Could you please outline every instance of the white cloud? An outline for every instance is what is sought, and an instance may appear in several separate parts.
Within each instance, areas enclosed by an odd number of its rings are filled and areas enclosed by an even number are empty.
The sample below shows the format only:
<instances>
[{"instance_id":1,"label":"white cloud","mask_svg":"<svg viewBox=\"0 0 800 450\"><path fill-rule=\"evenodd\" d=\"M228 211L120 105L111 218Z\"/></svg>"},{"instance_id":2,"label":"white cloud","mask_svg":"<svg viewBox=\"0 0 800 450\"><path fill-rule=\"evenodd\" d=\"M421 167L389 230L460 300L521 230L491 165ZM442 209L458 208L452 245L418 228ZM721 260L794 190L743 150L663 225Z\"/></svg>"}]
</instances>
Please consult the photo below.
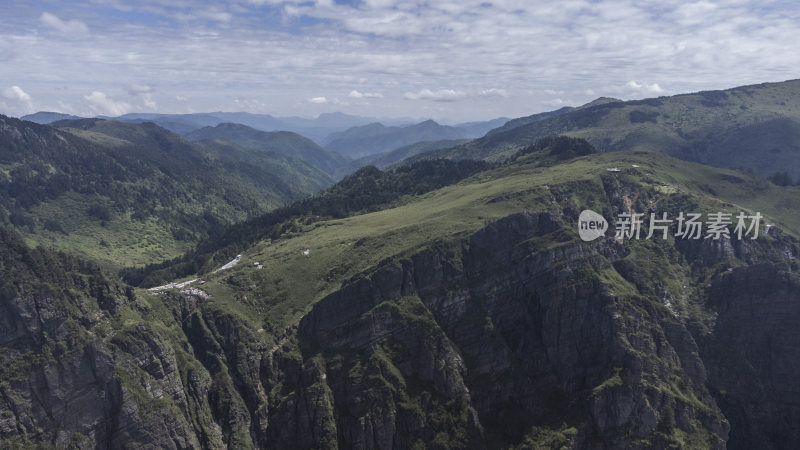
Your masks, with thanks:
<instances>
[{"instance_id":1,"label":"white cloud","mask_svg":"<svg viewBox=\"0 0 800 450\"><path fill-rule=\"evenodd\" d=\"M26 93L23 89L15 85L3 90L3 96L9 99L17 100L27 102L31 101L30 95Z\"/></svg>"},{"instance_id":2,"label":"white cloud","mask_svg":"<svg viewBox=\"0 0 800 450\"><path fill-rule=\"evenodd\" d=\"M632 80L624 84L607 86L604 90L603 95L610 95L624 100L640 98L651 97L664 94L665 90L660 87L658 83L653 83L649 84L645 82L640 82Z\"/></svg>"},{"instance_id":3,"label":"white cloud","mask_svg":"<svg viewBox=\"0 0 800 450\"><path fill-rule=\"evenodd\" d=\"M61 19L53 14L47 12L43 12L40 17L40 22L45 25L62 33L70 37L81 37L86 35L90 32L87 26L84 22L77 20L70 20L66 21Z\"/></svg>"},{"instance_id":4,"label":"white cloud","mask_svg":"<svg viewBox=\"0 0 800 450\"><path fill-rule=\"evenodd\" d=\"M94 113L105 114L111 116L118 116L123 115L131 111L132 108L130 104L122 101L116 101L110 98L100 91L93 91L91 95L83 97L89 104L89 106Z\"/></svg>"},{"instance_id":5,"label":"white cloud","mask_svg":"<svg viewBox=\"0 0 800 450\"><path fill-rule=\"evenodd\" d=\"M321 97L317 97L309 98L308 101L312 103L319 104L325 104L329 102L329 101L326 97L322 96Z\"/></svg>"},{"instance_id":6,"label":"white cloud","mask_svg":"<svg viewBox=\"0 0 800 450\"><path fill-rule=\"evenodd\" d=\"M232 14L225 12L210 10L198 12L198 16L209 20L224 23L229 23L233 18Z\"/></svg>"},{"instance_id":7,"label":"white cloud","mask_svg":"<svg viewBox=\"0 0 800 450\"><path fill-rule=\"evenodd\" d=\"M428 100L444 102L457 101L466 98L466 93L462 91L449 89L445 89L434 91L429 90L431 89L423 89L418 92L407 92L404 94L404 98L410 100Z\"/></svg>"},{"instance_id":8,"label":"white cloud","mask_svg":"<svg viewBox=\"0 0 800 450\"><path fill-rule=\"evenodd\" d=\"M2 90L2 96L14 102L10 106L16 105L16 107L10 107L4 103L4 109L15 110L24 113L28 113L33 112L33 104L31 96L18 86L14 85L10 87Z\"/></svg>"},{"instance_id":9,"label":"white cloud","mask_svg":"<svg viewBox=\"0 0 800 450\"><path fill-rule=\"evenodd\" d=\"M556 98L554 99L548 100L543 102L543 104L552 107L558 107L563 106L565 102L560 98Z\"/></svg>"},{"instance_id":10,"label":"white cloud","mask_svg":"<svg viewBox=\"0 0 800 450\"><path fill-rule=\"evenodd\" d=\"M665 91L656 83L651 84L649 85L645 83L639 83L632 80L627 83L626 87L634 89L646 94L657 94Z\"/></svg>"},{"instance_id":11,"label":"white cloud","mask_svg":"<svg viewBox=\"0 0 800 450\"><path fill-rule=\"evenodd\" d=\"M234 112L243 111L253 113L264 113L268 112L268 108L267 104L258 99L254 98L240 98L238 97L234 99L234 107L229 110ZM182 101L186 101L185 97Z\"/></svg>"},{"instance_id":12,"label":"white cloud","mask_svg":"<svg viewBox=\"0 0 800 450\"><path fill-rule=\"evenodd\" d=\"M155 90L152 86L134 83L129 85L128 85L126 89L129 95L141 98L142 106L136 107L140 110L145 109L156 112L159 106L152 96Z\"/></svg>"},{"instance_id":13,"label":"white cloud","mask_svg":"<svg viewBox=\"0 0 800 450\"><path fill-rule=\"evenodd\" d=\"M360 92L357 90L352 90L348 95L348 97L357 99L370 98L383 98L383 95L379 93L364 93Z\"/></svg>"},{"instance_id":14,"label":"white cloud","mask_svg":"<svg viewBox=\"0 0 800 450\"><path fill-rule=\"evenodd\" d=\"M487 89L479 91L479 95L483 97L494 97L507 98L510 96L505 89L489 88L491 89Z\"/></svg>"},{"instance_id":15,"label":"white cloud","mask_svg":"<svg viewBox=\"0 0 800 450\"><path fill-rule=\"evenodd\" d=\"M186 12L181 12L173 14L172 16L181 21L186 22L198 21L199 20L204 21L217 22L225 24L230 23L234 16L231 13L214 9L205 9L197 10L191 9ZM164 15L169 15L168 13L164 13Z\"/></svg>"},{"instance_id":16,"label":"white cloud","mask_svg":"<svg viewBox=\"0 0 800 450\"><path fill-rule=\"evenodd\" d=\"M157 111L158 107L157 103L153 100L152 95L153 94L147 93L143 95L143 97L142 102L145 107L146 108L152 111Z\"/></svg>"},{"instance_id":17,"label":"white cloud","mask_svg":"<svg viewBox=\"0 0 800 450\"><path fill-rule=\"evenodd\" d=\"M108 6L115 9L122 11L128 12L134 10L130 5L125 4L123 0L91 0L91 2L95 4Z\"/></svg>"},{"instance_id":18,"label":"white cloud","mask_svg":"<svg viewBox=\"0 0 800 450\"><path fill-rule=\"evenodd\" d=\"M150 94L154 92L154 90L151 86L147 85L142 85L134 83L127 86L127 92L132 96L137 96L143 94Z\"/></svg>"},{"instance_id":19,"label":"white cloud","mask_svg":"<svg viewBox=\"0 0 800 450\"><path fill-rule=\"evenodd\" d=\"M258 97L269 100L263 109L270 114L312 116L333 105L347 113L377 116L415 116L424 110L452 120L478 120L496 116L522 116L545 110L545 103L559 98L574 105L601 95L632 99L796 78L800 70L800 54L787 36L800 35L800 2L757 2L753 0L667 2L608 0L572 0L555 4L541 0L493 0L482 6L483 0L429 2L381 0L350 2L290 0L239 0L232 2L189 2L185 0L87 0L96 8L68 7L43 14L33 2L8 2L4 17L15 17L0 29L0 70L6 83L22 83L40 108L63 100L78 113L87 109L83 96L93 90L117 94L121 80L157 83L159 112L242 108L233 99ZM126 86L118 98L142 106L145 93ZM65 37L90 33L92 38L78 43ZM327 103L311 102L308 98L325 93ZM54 91L55 83L70 85L71 91ZM333 103L334 93L352 104ZM369 95L380 92L383 101L370 101ZM507 98L488 88L505 88ZM2 98L12 108L21 103Z\"/></svg>"},{"instance_id":20,"label":"white cloud","mask_svg":"<svg viewBox=\"0 0 800 450\"><path fill-rule=\"evenodd\" d=\"M279 4L283 2L283 0L247 0L247 4L248 3L259 6L266 4Z\"/></svg>"}]
</instances>

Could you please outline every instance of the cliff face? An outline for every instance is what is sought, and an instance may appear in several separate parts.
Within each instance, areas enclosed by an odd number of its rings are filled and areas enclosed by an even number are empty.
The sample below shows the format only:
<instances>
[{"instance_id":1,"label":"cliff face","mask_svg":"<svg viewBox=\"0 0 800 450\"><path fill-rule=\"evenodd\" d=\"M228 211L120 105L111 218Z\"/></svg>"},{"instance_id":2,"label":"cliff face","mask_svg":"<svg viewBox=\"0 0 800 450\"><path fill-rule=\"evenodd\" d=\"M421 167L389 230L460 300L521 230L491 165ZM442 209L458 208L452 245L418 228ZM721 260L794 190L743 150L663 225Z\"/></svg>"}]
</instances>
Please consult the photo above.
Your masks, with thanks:
<instances>
[{"instance_id":1,"label":"cliff face","mask_svg":"<svg viewBox=\"0 0 800 450\"><path fill-rule=\"evenodd\" d=\"M124 341L112 337L110 318L135 299L133 291L108 280L97 267L61 254L27 249L18 236L0 229L2 284L0 291L0 342L2 359L0 389L0 436L3 446L14 448L25 442L44 442L63 448L120 448L140 445L156 448L190 448L198 442L184 417L167 408L144 408L158 405L142 403L142 394L153 400L166 397L179 406L186 406L185 397L174 354L170 348L152 336L147 324L141 322Z\"/></svg>"},{"instance_id":2,"label":"cliff face","mask_svg":"<svg viewBox=\"0 0 800 450\"><path fill-rule=\"evenodd\" d=\"M299 334L321 346L321 353L358 349L365 359L389 349L400 357L389 358L399 379L424 379L439 395L461 398L467 412L465 423L456 424L469 438L491 447L547 439L562 445L601 448L662 446L674 440L676 432L703 446L723 448L729 426L705 386L706 373L693 337L665 306L645 297L616 295L615 286L602 280L621 250L616 244L576 244L541 250L535 237L557 233L561 219L549 214L519 214L497 222L464 241L435 247L405 260L388 261L369 275L352 281L340 291L318 303L300 324ZM397 310L416 308L425 319L412 328ZM379 435L402 436L394 427L379 423ZM349 398L334 391L335 405L344 404ZM335 385L343 382L330 372L325 382ZM379 442L367 441L363 448L381 447Z\"/></svg>"},{"instance_id":3,"label":"cliff face","mask_svg":"<svg viewBox=\"0 0 800 450\"><path fill-rule=\"evenodd\" d=\"M440 448L505 448L509 446L587 448L661 448L673 445L694 448L794 448L800 442L797 351L800 280L791 266L798 249L789 237L771 236L762 241L715 245L705 242L619 244L610 240L581 243L563 229L573 222L569 212L520 213L492 223L468 237L442 240L415 254L393 257L345 282L340 289L316 303L299 323L277 334L270 344L252 324L230 311L220 311L197 296L176 293L144 299L87 270L61 270L71 289L50 289L46 283L5 283L0 293L0 343L3 347L4 376L0 388L0 435L6 443L41 442L83 448L410 448L423 445ZM739 261L729 271L725 261Z\"/></svg>"},{"instance_id":4,"label":"cliff face","mask_svg":"<svg viewBox=\"0 0 800 450\"><path fill-rule=\"evenodd\" d=\"M797 273L784 271L771 264L762 264L733 270L716 278L710 289L709 301L718 316L712 333L700 340L702 354L709 368L709 385L720 407L731 424L730 449L760 448L766 449L797 448L800 444L800 386L797 382L800 366L799 330L797 324L800 319L800 278Z\"/></svg>"}]
</instances>

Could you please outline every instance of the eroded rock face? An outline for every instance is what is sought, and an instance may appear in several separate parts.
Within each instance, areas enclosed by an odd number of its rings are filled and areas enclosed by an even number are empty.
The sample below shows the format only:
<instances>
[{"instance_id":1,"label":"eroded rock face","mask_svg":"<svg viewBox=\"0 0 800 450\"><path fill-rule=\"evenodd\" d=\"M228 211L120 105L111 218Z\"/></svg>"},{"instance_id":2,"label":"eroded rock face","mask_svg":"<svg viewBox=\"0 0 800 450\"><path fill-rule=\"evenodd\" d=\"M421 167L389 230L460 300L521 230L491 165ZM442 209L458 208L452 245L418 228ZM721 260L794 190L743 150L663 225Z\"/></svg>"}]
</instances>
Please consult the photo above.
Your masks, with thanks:
<instances>
[{"instance_id":1,"label":"eroded rock face","mask_svg":"<svg viewBox=\"0 0 800 450\"><path fill-rule=\"evenodd\" d=\"M0 436L10 442L49 442L57 446L84 448L121 448L136 444L153 448L191 448L199 443L184 417L167 410L143 412L138 390L143 390L153 399L167 397L185 408L186 402L175 359L169 348L148 332L147 324L139 324L141 340L131 339L118 346L108 344L76 331L76 318L66 309L64 300L52 294L37 293L3 298L5 324L3 345L8 352L4 361L11 364L0 388L0 408L4 411L0 426ZM138 373L137 367L142 371L138 380L131 377Z\"/></svg>"},{"instance_id":2,"label":"eroded rock face","mask_svg":"<svg viewBox=\"0 0 800 450\"><path fill-rule=\"evenodd\" d=\"M184 415L175 411L186 411L186 400L174 352L146 323L134 326L130 334L116 333L111 319L136 298L133 291L107 279L98 267L74 258L40 249L28 249L16 234L0 228L0 272L0 373L0 440L9 448L19 447L26 443L43 443L62 448L194 448L200 445Z\"/></svg>"},{"instance_id":3,"label":"eroded rock face","mask_svg":"<svg viewBox=\"0 0 800 450\"><path fill-rule=\"evenodd\" d=\"M663 306L645 298L621 299L596 277L598 271L613 270L592 244L577 244L541 251L526 240L558 230L558 219L549 214L519 214L496 223L463 242L431 248L406 260L387 262L369 275L355 280L319 303L300 325L300 333L328 349L359 348L368 353L386 342L399 342L411 357L396 364L405 377L429 378L438 392L450 396L460 394L475 412L476 442L518 444L533 427L558 428L563 422L578 429L569 442L576 447L647 446L667 442L659 433L676 428L703 441L707 447L724 447L728 426L705 386L706 374L692 335ZM428 311L444 345L431 345L431 336L416 331L394 316L382 314L382 306L404 296L417 296ZM618 249L604 248L604 252L613 256Z\"/></svg>"},{"instance_id":4,"label":"eroded rock face","mask_svg":"<svg viewBox=\"0 0 800 450\"><path fill-rule=\"evenodd\" d=\"M773 264L761 264L733 270L716 278L710 288L709 303L718 314L713 332L700 341L703 358L709 368L709 385L723 412L732 425L728 447L735 449L761 448L766 449L795 448L800 447L800 352L800 327L800 278L797 274L783 271Z\"/></svg>"},{"instance_id":5,"label":"eroded rock face","mask_svg":"<svg viewBox=\"0 0 800 450\"><path fill-rule=\"evenodd\" d=\"M419 445L459 448L501 448L538 445L573 448L660 448L672 445L699 448L791 448L800 444L797 355L800 281L789 265L798 252L790 241L774 240L713 246L689 242L663 250L661 271L673 264L688 273L702 273L702 260L714 265L730 254L751 266L719 270L708 286L687 291L696 305L705 305L708 318L699 325L664 300L680 296L646 278L652 274L629 259L630 249L608 239L584 244L562 232L564 220L559 213L520 214L501 219L467 238L439 242L414 255L389 259L344 283L340 289L315 304L300 323L275 336L276 345L266 345L240 316L209 307L197 298L173 293L162 297L173 324L169 330L144 322L129 324L103 337L86 332L128 307L145 308L132 294L112 284L82 282L89 294L74 301L53 292L6 287L0 290L0 342L8 353L5 362L40 354L50 356L32 361L0 384L0 437L13 443L38 442L81 448L409 448Z\"/></svg>"}]
</instances>

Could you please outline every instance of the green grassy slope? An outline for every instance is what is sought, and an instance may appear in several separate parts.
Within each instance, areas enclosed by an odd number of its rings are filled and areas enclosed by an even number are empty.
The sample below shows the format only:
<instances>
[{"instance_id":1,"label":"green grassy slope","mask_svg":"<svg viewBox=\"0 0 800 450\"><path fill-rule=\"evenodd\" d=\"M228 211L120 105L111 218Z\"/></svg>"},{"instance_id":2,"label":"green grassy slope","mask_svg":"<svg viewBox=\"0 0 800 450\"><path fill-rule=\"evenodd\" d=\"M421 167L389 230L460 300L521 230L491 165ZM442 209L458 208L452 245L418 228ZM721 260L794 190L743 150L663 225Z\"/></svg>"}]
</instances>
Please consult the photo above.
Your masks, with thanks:
<instances>
[{"instance_id":1,"label":"green grassy slope","mask_svg":"<svg viewBox=\"0 0 800 450\"><path fill-rule=\"evenodd\" d=\"M214 269L268 234L276 237L299 226L298 220L306 224L326 218L343 218L367 212L380 210L405 202L414 195L420 195L457 182L474 174L492 167L490 163L469 160L465 161L436 160L421 162L387 171L382 171L372 166L365 167L346 177L335 185L324 191L268 213L231 226L222 233L200 242L195 250L173 260L132 270L126 270L124 276L126 281L135 285L153 286L163 284L176 278L190 275L198 271L204 272Z\"/></svg>"},{"instance_id":2,"label":"green grassy slope","mask_svg":"<svg viewBox=\"0 0 800 450\"><path fill-rule=\"evenodd\" d=\"M399 207L338 220L316 221L297 220L291 232L276 240L266 239L245 252L242 263L232 271L208 276L206 286L217 301L242 306L240 298L246 294L255 316L262 317L274 327L283 327L300 318L314 302L339 287L342 281L373 266L391 256L412 254L439 241L469 235L492 221L522 211L546 211L552 208L554 197L560 197L561 207L571 208L574 214L587 207L599 212L609 211L603 185L605 178L618 178L649 192L654 205L690 199L698 211L717 212L759 211L765 216L764 223L773 223L789 234L800 237L799 188L776 186L744 173L685 162L657 154L638 152L613 152L582 157L551 167L540 167L534 162L524 160L482 173L461 182L421 196ZM570 241L577 239L577 226L564 229ZM608 167L620 167L621 173L608 173ZM240 281L233 285L227 281L232 276ZM257 262L265 267L259 270L253 265ZM308 248L309 256L302 254Z\"/></svg>"},{"instance_id":3,"label":"green grassy slope","mask_svg":"<svg viewBox=\"0 0 800 450\"><path fill-rule=\"evenodd\" d=\"M796 178L800 173L800 80L777 83L768 83L719 91L712 91L627 102L612 102L579 109L510 129L491 133L485 137L454 148L430 152L422 157L431 157L503 159L522 146L531 144L541 138L559 134L585 138L601 151L642 150L664 153L681 159L722 167L750 167L763 176L786 170Z\"/></svg>"}]
</instances>

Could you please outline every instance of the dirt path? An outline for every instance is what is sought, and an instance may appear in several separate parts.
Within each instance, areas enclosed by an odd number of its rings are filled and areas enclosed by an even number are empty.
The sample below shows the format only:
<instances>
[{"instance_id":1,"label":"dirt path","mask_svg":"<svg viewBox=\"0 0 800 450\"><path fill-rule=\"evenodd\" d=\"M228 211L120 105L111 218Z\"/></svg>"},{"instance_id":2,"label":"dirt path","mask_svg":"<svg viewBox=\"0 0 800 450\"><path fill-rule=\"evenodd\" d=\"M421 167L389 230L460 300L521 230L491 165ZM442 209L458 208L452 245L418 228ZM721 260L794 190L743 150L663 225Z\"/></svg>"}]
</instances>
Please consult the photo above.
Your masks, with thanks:
<instances>
[{"instance_id":1,"label":"dirt path","mask_svg":"<svg viewBox=\"0 0 800 450\"><path fill-rule=\"evenodd\" d=\"M190 280L178 283L169 283L161 286L153 287L148 289L149 292L157 292L168 289L181 289L199 280L199 278L195 278ZM234 259L222 266L212 272L212 273L216 273L223 270L229 269L235 266L240 262L242 255L238 254Z\"/></svg>"}]
</instances>

